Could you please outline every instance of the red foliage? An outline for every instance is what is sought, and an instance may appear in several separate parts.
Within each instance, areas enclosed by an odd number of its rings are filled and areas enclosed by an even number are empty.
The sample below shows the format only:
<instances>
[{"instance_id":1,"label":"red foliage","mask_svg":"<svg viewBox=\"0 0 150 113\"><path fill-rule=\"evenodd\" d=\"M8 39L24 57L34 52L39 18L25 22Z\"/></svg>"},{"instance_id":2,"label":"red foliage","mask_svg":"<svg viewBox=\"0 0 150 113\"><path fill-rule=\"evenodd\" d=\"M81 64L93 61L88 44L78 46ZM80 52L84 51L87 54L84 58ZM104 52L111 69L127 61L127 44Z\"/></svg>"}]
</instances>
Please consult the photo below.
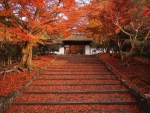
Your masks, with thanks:
<instances>
[{"instance_id":1,"label":"red foliage","mask_svg":"<svg viewBox=\"0 0 150 113\"><path fill-rule=\"evenodd\" d=\"M150 15L150 8L147 7L143 7L143 12L148 18Z\"/></svg>"},{"instance_id":2,"label":"red foliage","mask_svg":"<svg viewBox=\"0 0 150 113\"><path fill-rule=\"evenodd\" d=\"M40 70L38 68L34 70L33 70L31 74L31 75L30 77L27 71L25 72L21 72L19 73L15 72L7 74L6 79L4 80L2 80L2 74L0 77L0 96L5 96L10 93L14 90L18 90L22 88L22 86L26 84L29 80L37 74ZM53 58L54 60L54 55L49 55L51 56L42 56L38 57L42 59L40 60L33 60L33 64L36 66L43 67L47 65Z\"/></svg>"},{"instance_id":3,"label":"red foliage","mask_svg":"<svg viewBox=\"0 0 150 113\"><path fill-rule=\"evenodd\" d=\"M120 67L121 61L120 63L120 59L113 57L115 56L111 56L108 54L99 54L99 57L103 59L112 66L120 73L121 73L124 78L129 82L139 89L141 91L144 93L148 93L149 95L150 91L150 75L149 65L148 63L140 62L142 61L137 58L134 58L132 62L130 67Z\"/></svg>"},{"instance_id":4,"label":"red foliage","mask_svg":"<svg viewBox=\"0 0 150 113\"><path fill-rule=\"evenodd\" d=\"M112 91L121 90L119 91L124 91L128 90L124 87L121 87L120 82L115 78L111 74L106 68L104 70L104 65L99 62L97 58L93 58L97 60L95 60L94 64L90 64L87 60L89 59L85 59L85 55L84 58L80 57L74 57L73 61L69 59L70 55L66 60L66 58L62 58L58 59L43 72L25 91L22 95L21 95L14 101L14 105L7 110L6 113L10 113L15 112L15 113L30 112L37 112L44 113L48 111L48 112L53 113L74 113L72 112L79 113L83 112L88 113L96 113L101 112L106 113L121 113L123 112L138 113L139 109L137 105L119 105L113 104L109 105L97 104L89 104L89 102L107 102L105 103L114 102L135 102L136 100L128 93L89 93L88 92L92 91L104 91L108 90ZM35 103L39 105L17 105L17 103ZM95 79L98 77L110 77L113 79L105 80L107 79L103 80ZM95 71L99 73L99 75L93 75ZM108 85L110 83L114 83L116 85ZM95 68L93 69L89 70L88 67L93 68ZM105 75L100 75L100 73L105 73ZM103 83L102 85L98 85L96 84L101 84L99 83ZM80 92L87 92L87 93L79 93ZM43 73L50 73L47 75ZM45 93L43 92L49 92L49 94ZM67 74L63 74L67 72L69 73ZM87 78L86 77L91 79L84 79ZM39 93L34 93L36 92L41 92ZM70 92L71 93L66 93L66 92ZM88 63L84 63L87 61ZM93 70L95 69L99 69L97 70ZM105 84L106 82L107 84L106 86ZM91 60L90 57L89 60ZM86 103L88 104L83 104Z\"/></svg>"},{"instance_id":5,"label":"red foliage","mask_svg":"<svg viewBox=\"0 0 150 113\"><path fill-rule=\"evenodd\" d=\"M135 105L100 105L102 106L98 105L84 105L80 104L80 105L53 105L45 106L47 105L42 106L38 105L25 106L21 105L17 106L13 106L11 110L10 108L6 113L13 113L11 112L19 113L23 113L27 111L31 113L47 113L45 112L54 113L72 113L70 112L79 113L97 113L103 111L103 113L115 113L118 108L123 109L119 112L121 113L126 112L123 110L128 110L129 113L138 113L137 110L138 112L138 107ZM141 113L143 113L142 111Z\"/></svg>"}]
</instances>

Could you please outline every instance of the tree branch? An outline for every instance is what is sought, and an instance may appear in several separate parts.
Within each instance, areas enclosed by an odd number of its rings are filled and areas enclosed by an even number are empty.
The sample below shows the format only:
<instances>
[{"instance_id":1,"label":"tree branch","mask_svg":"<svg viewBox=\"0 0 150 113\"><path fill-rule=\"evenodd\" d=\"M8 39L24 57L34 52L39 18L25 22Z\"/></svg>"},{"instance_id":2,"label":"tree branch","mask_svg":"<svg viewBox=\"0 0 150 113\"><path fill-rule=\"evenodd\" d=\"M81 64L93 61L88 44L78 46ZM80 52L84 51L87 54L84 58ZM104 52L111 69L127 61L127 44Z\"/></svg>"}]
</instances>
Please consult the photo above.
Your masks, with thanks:
<instances>
[{"instance_id":1,"label":"tree branch","mask_svg":"<svg viewBox=\"0 0 150 113\"><path fill-rule=\"evenodd\" d=\"M5 5L6 10L9 10L8 0L3 0L3 2Z\"/></svg>"},{"instance_id":2,"label":"tree branch","mask_svg":"<svg viewBox=\"0 0 150 113\"><path fill-rule=\"evenodd\" d=\"M144 37L144 41L146 41L150 34L150 28L145 38Z\"/></svg>"},{"instance_id":3,"label":"tree branch","mask_svg":"<svg viewBox=\"0 0 150 113\"><path fill-rule=\"evenodd\" d=\"M131 34L127 32L119 25L118 27L126 34L130 36L131 38Z\"/></svg>"}]
</instances>

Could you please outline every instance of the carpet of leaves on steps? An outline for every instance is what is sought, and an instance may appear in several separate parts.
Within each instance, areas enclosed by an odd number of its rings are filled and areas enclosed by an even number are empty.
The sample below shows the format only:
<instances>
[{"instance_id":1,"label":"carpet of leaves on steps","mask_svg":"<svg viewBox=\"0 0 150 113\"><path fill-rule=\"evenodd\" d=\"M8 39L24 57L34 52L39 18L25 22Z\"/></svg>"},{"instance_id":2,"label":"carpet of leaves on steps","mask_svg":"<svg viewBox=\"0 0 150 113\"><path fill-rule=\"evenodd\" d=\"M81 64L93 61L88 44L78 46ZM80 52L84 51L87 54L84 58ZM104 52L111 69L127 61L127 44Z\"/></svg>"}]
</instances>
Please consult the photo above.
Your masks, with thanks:
<instances>
[{"instance_id":1,"label":"carpet of leaves on steps","mask_svg":"<svg viewBox=\"0 0 150 113\"><path fill-rule=\"evenodd\" d=\"M104 66L79 66L75 65L71 66L64 66L56 65L54 66L50 66L47 68L48 70L51 69L98 69L103 70L101 69L106 69L106 67Z\"/></svg>"},{"instance_id":2,"label":"carpet of leaves on steps","mask_svg":"<svg viewBox=\"0 0 150 113\"><path fill-rule=\"evenodd\" d=\"M54 105L48 106L42 105L44 106L40 105L32 105L28 106L24 105L16 105L18 106L14 106L5 113L26 113L28 110L28 113L139 113L138 110L138 106L134 105ZM142 111L141 113L143 113Z\"/></svg>"},{"instance_id":3,"label":"carpet of leaves on steps","mask_svg":"<svg viewBox=\"0 0 150 113\"><path fill-rule=\"evenodd\" d=\"M16 102L17 103L19 102L30 103L34 102L39 103L37 102L42 103L48 102L51 103L55 103L68 102L72 103L70 102L77 102L75 103L80 102L136 102L136 101L130 94L126 93L118 94L120 93L115 93L111 94L24 94L19 97Z\"/></svg>"},{"instance_id":4,"label":"carpet of leaves on steps","mask_svg":"<svg viewBox=\"0 0 150 113\"><path fill-rule=\"evenodd\" d=\"M84 83L94 84L95 83L96 84L101 83L105 83L106 85L106 83L110 84L111 83L117 84L121 83L117 80L98 80L94 79L96 80L37 80L33 81L32 85L35 84L40 84L44 85L49 84L86 84Z\"/></svg>"},{"instance_id":5,"label":"carpet of leaves on steps","mask_svg":"<svg viewBox=\"0 0 150 113\"><path fill-rule=\"evenodd\" d=\"M44 71L42 73L38 78L38 79L33 82L15 102L14 105L5 113L20 113L24 112L33 113L47 113L45 112L54 113L138 113L140 108L136 105L123 105L121 102L137 102L127 91L129 91L124 87L121 84L117 79L114 79L111 74L106 68L106 67L99 62L98 59L92 56L81 56L58 56L58 58ZM104 102L112 104L110 105L106 105L98 103L92 105L92 102ZM121 103L119 105L114 105L113 102L120 102ZM45 105L41 103L46 103L47 101L49 105L45 104ZM23 105L16 105L20 103L25 104ZM45 78L45 80L40 80L40 78ZM47 80L50 79L54 79L57 78L57 80ZM69 103L60 105L59 103ZM95 72L90 70L95 69ZM102 80L98 79L98 78L103 78ZM49 103L56 103L55 105ZM37 105L35 103L40 104L42 105ZM68 104L76 102L74 104ZM97 79L92 79L96 77ZM30 105L25 105L27 103ZM105 78L107 80L103 80ZM91 102L91 104L87 103ZM88 78L85 80L83 79ZM68 71L65 70L68 69Z\"/></svg>"},{"instance_id":6,"label":"carpet of leaves on steps","mask_svg":"<svg viewBox=\"0 0 150 113\"><path fill-rule=\"evenodd\" d=\"M63 72L61 71L66 72L66 71L69 72L75 72L73 71L78 72L82 72L80 71L84 72L88 71L89 72L97 72L106 71L105 67L104 69L62 69L64 70L60 69L47 69L47 71L55 72L55 71L59 72Z\"/></svg>"},{"instance_id":7,"label":"carpet of leaves on steps","mask_svg":"<svg viewBox=\"0 0 150 113\"><path fill-rule=\"evenodd\" d=\"M37 80L42 79L106 79L110 80L114 79L112 80L116 79L116 77L111 75L111 74L106 75L102 76L101 74L101 76L97 75L87 75L89 76L85 75L79 75L81 74L77 75L62 75L64 76L60 75L54 75L56 74L51 75L53 74L49 75L43 75L45 74L42 75L37 77Z\"/></svg>"},{"instance_id":8,"label":"carpet of leaves on steps","mask_svg":"<svg viewBox=\"0 0 150 113\"><path fill-rule=\"evenodd\" d=\"M88 71L90 72L85 71L87 72L81 72L83 71L79 72L74 72L76 71L72 72L74 71L66 72L61 71L63 72L53 72L49 71L45 71L41 73L44 74L110 74L110 72L92 72Z\"/></svg>"},{"instance_id":9,"label":"carpet of leaves on steps","mask_svg":"<svg viewBox=\"0 0 150 113\"><path fill-rule=\"evenodd\" d=\"M31 86L24 91L27 92L53 92L57 91L61 92L66 91L72 92L70 91L74 92L77 91L75 92L79 91L77 92L82 91L110 91L117 90L126 91L127 89L123 87L122 86L122 90L120 85L78 85L72 86L74 85L69 86L59 85L57 86Z\"/></svg>"}]
</instances>

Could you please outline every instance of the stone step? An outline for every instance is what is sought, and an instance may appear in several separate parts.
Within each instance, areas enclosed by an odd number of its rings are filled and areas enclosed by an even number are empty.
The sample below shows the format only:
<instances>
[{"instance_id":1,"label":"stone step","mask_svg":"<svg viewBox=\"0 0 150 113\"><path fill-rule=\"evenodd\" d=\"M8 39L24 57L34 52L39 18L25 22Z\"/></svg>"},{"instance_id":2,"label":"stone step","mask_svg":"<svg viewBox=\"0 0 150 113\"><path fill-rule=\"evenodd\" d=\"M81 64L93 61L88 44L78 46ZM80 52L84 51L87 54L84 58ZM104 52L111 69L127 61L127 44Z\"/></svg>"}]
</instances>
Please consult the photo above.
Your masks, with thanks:
<instances>
[{"instance_id":1,"label":"stone step","mask_svg":"<svg viewBox=\"0 0 150 113\"><path fill-rule=\"evenodd\" d=\"M109 72L105 69L106 70L90 70L86 69L82 70L78 70L72 69L74 70L70 69L66 70L67 69L61 70L51 70L48 69L44 71L53 72L82 72L83 74L83 71L87 73L88 72L100 73L103 72Z\"/></svg>"},{"instance_id":2,"label":"stone step","mask_svg":"<svg viewBox=\"0 0 150 113\"><path fill-rule=\"evenodd\" d=\"M97 59L97 60L83 59L78 60L74 59L75 60L63 60L65 61L59 60L55 60L54 63L81 63L79 64L84 63L82 64L87 63L101 63L100 60Z\"/></svg>"},{"instance_id":3,"label":"stone step","mask_svg":"<svg viewBox=\"0 0 150 113\"><path fill-rule=\"evenodd\" d=\"M90 67L95 66L99 66L102 67L100 66L104 67L104 65L99 63L95 64L87 64L79 63L81 64L77 63L68 64L66 63L63 64L59 63L53 63L49 66L69 66L67 67L71 66L75 67L80 66L86 66L84 67L89 66Z\"/></svg>"},{"instance_id":4,"label":"stone step","mask_svg":"<svg viewBox=\"0 0 150 113\"><path fill-rule=\"evenodd\" d=\"M116 84L120 84L120 81L116 80L80 80L76 79L78 80L36 80L32 82L32 86L34 84L43 84L41 85L50 84L69 84L67 85L72 84L82 84L80 85L84 84L88 84L86 83L91 84L103 84L101 83L106 84L111 84L109 83L113 84L111 83Z\"/></svg>"},{"instance_id":5,"label":"stone step","mask_svg":"<svg viewBox=\"0 0 150 113\"><path fill-rule=\"evenodd\" d=\"M97 62L101 63L99 59L92 59L94 60L88 59L77 59L79 60L75 59L70 59L72 60L55 60L54 63L60 63L58 62L63 63L77 63L75 62L80 63L99 63Z\"/></svg>"},{"instance_id":6,"label":"stone step","mask_svg":"<svg viewBox=\"0 0 150 113\"><path fill-rule=\"evenodd\" d=\"M88 65L86 64L93 65L104 65L99 61L88 62L84 61L86 62L80 61L72 61L74 62L70 61L65 62L57 61L58 62L55 61L51 64L54 65L60 65L58 64L63 65Z\"/></svg>"},{"instance_id":7,"label":"stone step","mask_svg":"<svg viewBox=\"0 0 150 113\"><path fill-rule=\"evenodd\" d=\"M71 72L73 71L69 72L62 72L64 71L60 72L59 72L45 71L47 70L44 71L40 74L57 74L55 75L59 74L60 76L61 74L65 75L63 74L67 75L67 74L71 75L74 74L72 75L77 74L77 75L81 74L86 75L99 74L111 74L109 73L111 72L107 71L102 72L104 71L98 72L86 72L88 71L84 72Z\"/></svg>"},{"instance_id":8,"label":"stone step","mask_svg":"<svg viewBox=\"0 0 150 113\"><path fill-rule=\"evenodd\" d=\"M86 72L93 73L97 73L108 72L111 73L109 71L105 69L106 70L89 70L91 69L87 70L89 69L83 70L75 70L77 69L71 70L72 69L64 70L66 69L62 70L48 70L50 69L43 71L45 72L49 72L53 73L57 72L58 74L58 72L63 73L73 72L78 73L88 73Z\"/></svg>"},{"instance_id":9,"label":"stone step","mask_svg":"<svg viewBox=\"0 0 150 113\"><path fill-rule=\"evenodd\" d=\"M23 93L26 94L107 94L118 93L119 94L124 93L122 94L126 93L130 93L128 92L130 91L126 90L122 89L124 90L98 90L84 91L46 91L48 92L40 91L41 92L35 91L27 91L27 90Z\"/></svg>"},{"instance_id":10,"label":"stone step","mask_svg":"<svg viewBox=\"0 0 150 113\"><path fill-rule=\"evenodd\" d=\"M98 101L88 102L78 101L76 102L20 102L13 104L16 105L92 105L96 104L103 105L138 105L138 103L136 101L132 102L121 102L115 101L117 102L113 101L115 102L96 102Z\"/></svg>"},{"instance_id":11,"label":"stone step","mask_svg":"<svg viewBox=\"0 0 150 113\"><path fill-rule=\"evenodd\" d=\"M104 67L104 69L89 69L91 68L87 69L83 68L84 69L78 69L80 68L74 69L75 68L71 69L73 68L67 69L63 69L63 70L58 68L57 70L57 66L55 69L51 69L51 68L46 69L46 71L65 71L63 72L70 71L89 71L87 72L93 71L91 72L95 71L94 72L104 71L108 72L107 71Z\"/></svg>"},{"instance_id":12,"label":"stone step","mask_svg":"<svg viewBox=\"0 0 150 113\"><path fill-rule=\"evenodd\" d=\"M46 80L44 81L51 80L116 80L116 78L50 78L52 77L48 78L43 78L45 77L41 78L37 78L36 80ZM103 82L102 84L104 84ZM106 82L106 84L107 84L107 83Z\"/></svg>"},{"instance_id":13,"label":"stone step","mask_svg":"<svg viewBox=\"0 0 150 113\"><path fill-rule=\"evenodd\" d=\"M97 71L91 70L84 70L84 72L81 70L46 70L43 72L47 72L56 73L57 75L58 71L60 73L71 73L72 75L72 72L75 73L73 72L78 73L97 73L95 74L104 72L109 73L107 72L111 73L110 72L105 70L106 71L98 70Z\"/></svg>"},{"instance_id":14,"label":"stone step","mask_svg":"<svg viewBox=\"0 0 150 113\"><path fill-rule=\"evenodd\" d=\"M98 60L93 60L88 59L84 60L72 60L60 61L62 60L58 61L54 61L53 63L57 63L55 64L62 63L75 63L73 64L81 63L79 64L84 63L82 64L89 63L97 63L95 64L102 63Z\"/></svg>"},{"instance_id":15,"label":"stone step","mask_svg":"<svg viewBox=\"0 0 150 113\"><path fill-rule=\"evenodd\" d=\"M107 75L97 75L99 74L95 75L85 75L87 74L81 75L75 75L77 74L73 75L65 75L61 76L63 75L60 75L56 74L58 75L52 74L48 75L50 74L41 74L41 75L37 77L37 80L41 79L45 80L43 79L96 79L107 80L105 79L110 80L112 80L113 78L113 80L117 78L115 76L111 74Z\"/></svg>"},{"instance_id":16,"label":"stone step","mask_svg":"<svg viewBox=\"0 0 150 113\"><path fill-rule=\"evenodd\" d=\"M22 95L17 99L13 105L6 113L22 113L26 112L31 113L88 113L139 113L139 108L136 99L129 94L129 90L120 83L114 75L109 72L105 66L94 56L76 55L63 55L57 57L55 61L50 65L38 76L36 80L34 80L28 88L26 88Z\"/></svg>"},{"instance_id":17,"label":"stone step","mask_svg":"<svg viewBox=\"0 0 150 113\"><path fill-rule=\"evenodd\" d=\"M98 64L82 64L84 63L80 64L65 64L67 63L63 64L57 63L59 64L52 64L48 67L58 66L62 66L71 67L69 66L74 67L82 67L80 66L87 67L94 67L92 66L97 67L95 66L102 67L106 67L104 65Z\"/></svg>"},{"instance_id":18,"label":"stone step","mask_svg":"<svg viewBox=\"0 0 150 113\"><path fill-rule=\"evenodd\" d=\"M49 65L49 67L57 66L60 67L64 66L67 67L71 67L69 66L74 67L98 67L96 66L101 67L106 67L102 64L97 63L99 64L89 64L91 65L85 64L65 64L67 63L62 64L58 63L59 64L51 63L53 64Z\"/></svg>"},{"instance_id":19,"label":"stone step","mask_svg":"<svg viewBox=\"0 0 150 113\"><path fill-rule=\"evenodd\" d=\"M82 69L80 70L84 69L83 70L87 69L92 70L102 70L107 69L104 65L103 67L101 66L102 67L96 66L91 66L93 67L89 66L84 67L86 66L72 66L74 67L70 66L52 66L50 67L51 66L47 67L46 71L47 70L52 69L63 69L61 70L66 69Z\"/></svg>"},{"instance_id":20,"label":"stone step","mask_svg":"<svg viewBox=\"0 0 150 113\"><path fill-rule=\"evenodd\" d=\"M85 92L89 92L92 91L92 92L96 91L94 92L101 91L111 91L115 90L113 91L119 90L124 91L128 90L126 88L120 85L96 85L98 84L92 85L61 85L57 84L59 85L45 84L46 85L40 84L36 84L32 85L25 90L25 92L83 92L81 91Z\"/></svg>"},{"instance_id":21,"label":"stone step","mask_svg":"<svg viewBox=\"0 0 150 113\"><path fill-rule=\"evenodd\" d=\"M49 105L51 104L47 105L17 105L13 106L5 113L27 113L25 112L32 113L139 113L139 109L137 105L115 105L113 104L109 105L95 104L91 105L93 104L88 104L82 105L84 104L68 105Z\"/></svg>"},{"instance_id":22,"label":"stone step","mask_svg":"<svg viewBox=\"0 0 150 113\"><path fill-rule=\"evenodd\" d=\"M135 97L134 99L129 93L112 93L114 94L110 93L112 94L22 94L15 102L15 104L22 104L20 103L28 104L37 103L42 104L46 103L53 104L65 104L65 103L67 104L74 103L78 104L82 103L86 104L90 103L94 104L93 103L97 104L98 103L105 104L103 103L107 104L111 103L109 104L115 103L113 104L117 103L115 104L120 103L121 104L128 102L126 103L130 102L134 102L136 103Z\"/></svg>"},{"instance_id":23,"label":"stone step","mask_svg":"<svg viewBox=\"0 0 150 113\"><path fill-rule=\"evenodd\" d=\"M92 83L94 84L88 83L80 84L76 83L70 84L58 84L60 83L54 84L42 84L38 83L40 84L32 84L29 86L76 86L83 85L81 86L88 85L120 85L120 87L124 87L122 86L118 83L119 84L115 83Z\"/></svg>"}]
</instances>

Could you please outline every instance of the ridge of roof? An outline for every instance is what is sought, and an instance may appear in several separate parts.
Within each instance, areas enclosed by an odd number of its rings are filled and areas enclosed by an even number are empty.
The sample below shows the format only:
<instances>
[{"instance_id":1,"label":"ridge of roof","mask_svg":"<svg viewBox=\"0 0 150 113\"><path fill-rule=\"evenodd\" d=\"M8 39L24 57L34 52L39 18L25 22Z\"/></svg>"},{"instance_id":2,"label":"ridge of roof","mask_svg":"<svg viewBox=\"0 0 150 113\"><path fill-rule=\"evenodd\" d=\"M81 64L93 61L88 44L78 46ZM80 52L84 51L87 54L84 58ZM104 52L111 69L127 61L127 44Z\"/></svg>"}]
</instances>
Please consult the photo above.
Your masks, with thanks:
<instances>
[{"instance_id":1,"label":"ridge of roof","mask_svg":"<svg viewBox=\"0 0 150 113\"><path fill-rule=\"evenodd\" d=\"M82 35L83 34L73 34L69 36L62 41L92 41L92 39Z\"/></svg>"}]
</instances>

